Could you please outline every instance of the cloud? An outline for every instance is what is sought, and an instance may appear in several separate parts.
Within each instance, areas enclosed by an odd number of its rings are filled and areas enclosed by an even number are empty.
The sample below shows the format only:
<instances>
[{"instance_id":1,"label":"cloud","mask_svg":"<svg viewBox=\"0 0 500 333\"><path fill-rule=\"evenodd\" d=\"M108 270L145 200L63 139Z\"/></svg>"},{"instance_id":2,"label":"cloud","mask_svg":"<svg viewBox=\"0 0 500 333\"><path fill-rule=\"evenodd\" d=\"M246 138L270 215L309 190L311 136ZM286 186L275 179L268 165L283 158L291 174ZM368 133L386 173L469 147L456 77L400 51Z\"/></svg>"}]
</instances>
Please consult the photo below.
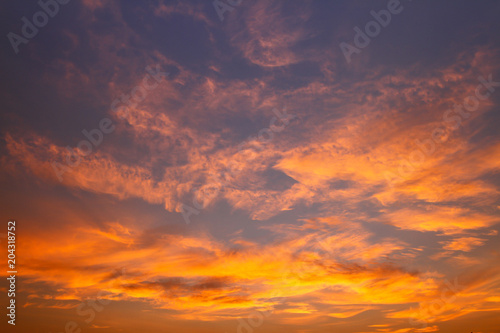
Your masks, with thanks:
<instances>
[{"instance_id":1,"label":"cloud","mask_svg":"<svg viewBox=\"0 0 500 333\"><path fill-rule=\"evenodd\" d=\"M497 223L498 219L497 217L474 212L468 209L453 207L444 207L430 206L421 210L405 208L385 214L389 222L399 228L423 231L430 231L439 232L445 234L454 234L459 233L465 230L470 230L484 228L488 227Z\"/></svg>"},{"instance_id":2,"label":"cloud","mask_svg":"<svg viewBox=\"0 0 500 333\"><path fill-rule=\"evenodd\" d=\"M370 234L359 225L333 222L337 219L320 219L302 224L302 231L290 229L271 243L261 245L243 242L247 246L235 251L206 235L186 236L171 234L158 235L156 242L142 243L140 229L124 226L116 222L106 223L99 227L68 228L58 231L66 236L54 245L50 238L41 242L31 242L39 236L29 234L25 236L24 250L27 264L24 271L27 287L43 283L54 292L46 299L38 295L29 300L36 307L67 306L105 290L110 299L148 302L152 308L175 310L174 317L185 319L191 317L206 320L235 316L261 309L276 308L277 313L321 313L344 318L363 311L359 304L393 304L413 301L416 293L423 296L435 287L433 277L407 272L390 264L387 260L391 254L401 250L405 244L391 244L389 240L379 244L370 242ZM316 301L307 305L294 299L307 295ZM339 310L341 304L352 304L352 309ZM46 246L51 243L50 251L40 252L38 248ZM328 233L338 230L334 239ZM235 243L241 243L244 239L236 238ZM411 290L407 289L409 284L415 287ZM154 257L155 261L147 260Z\"/></svg>"},{"instance_id":3,"label":"cloud","mask_svg":"<svg viewBox=\"0 0 500 333\"><path fill-rule=\"evenodd\" d=\"M299 53L297 46L311 36L311 33L304 29L304 24L309 18L311 14L310 10L306 4L294 4L293 6L276 1L259 1L239 9L243 18L243 25L232 24L231 27L239 26L239 30L233 36L231 40L234 45L239 48L245 58L257 65L265 67L270 67L285 66L297 63L306 59L304 55ZM283 15L287 10L291 10L293 14ZM232 21L239 19L236 14Z\"/></svg>"},{"instance_id":4,"label":"cloud","mask_svg":"<svg viewBox=\"0 0 500 333\"><path fill-rule=\"evenodd\" d=\"M123 314L128 307L148 320L140 322L176 323L185 328L187 321L203 321L207 330L226 331L211 325L232 323L262 310L273 314L270 327L287 331L428 332L443 330L447 322L498 312L498 245L487 240L498 233L498 183L500 143L495 134L497 95L481 102L476 112L450 122L442 117L475 91L480 76L498 71L498 50L485 44L444 51L446 57L400 64L395 49L385 53L389 66L376 58L377 45L363 53L362 63L347 68L329 41L344 32L318 19L329 5L343 13L340 5L267 1L243 2L220 25L210 3L162 3L141 5L129 2L82 1L71 25L58 30L61 41L46 60L47 44L30 42L37 70L28 76L43 96L29 89L20 97L6 86L9 113L2 137L2 179L21 187L9 189L8 204L15 203L27 227L18 243L23 252L22 297L30 314L45 310L65 313L102 291L113 302L105 321L95 323L94 328L122 328L113 310ZM66 146L75 146L84 138L80 132L104 117L112 119L116 129L59 180L52 164L66 165ZM171 74L140 103L123 113L111 110L112 102L130 93L144 79L145 67L157 65ZM176 226L184 203L205 209L194 227ZM275 117L275 109L295 117L265 142L259 138ZM453 301L440 302L445 279L460 274L462 288ZM425 328L407 327L414 313L430 324ZM54 117L41 118L36 111L41 99ZM448 135L439 144L432 134L439 127Z\"/></svg>"},{"instance_id":5,"label":"cloud","mask_svg":"<svg viewBox=\"0 0 500 333\"><path fill-rule=\"evenodd\" d=\"M443 249L447 250L456 251L470 252L473 249L483 245L486 241L486 239L483 239L475 237L459 237L461 238L456 238L450 241L445 242L441 242L444 243Z\"/></svg>"}]
</instances>

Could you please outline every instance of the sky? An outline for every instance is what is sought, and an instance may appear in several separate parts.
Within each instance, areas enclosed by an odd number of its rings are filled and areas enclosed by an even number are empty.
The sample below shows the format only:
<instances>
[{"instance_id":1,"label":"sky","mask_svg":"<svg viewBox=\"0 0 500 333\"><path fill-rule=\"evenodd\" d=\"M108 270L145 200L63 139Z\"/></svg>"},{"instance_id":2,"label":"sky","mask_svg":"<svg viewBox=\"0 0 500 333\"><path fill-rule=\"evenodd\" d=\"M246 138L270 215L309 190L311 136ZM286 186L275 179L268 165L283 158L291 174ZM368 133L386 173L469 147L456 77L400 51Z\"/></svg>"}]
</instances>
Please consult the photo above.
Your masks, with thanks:
<instances>
[{"instance_id":1,"label":"sky","mask_svg":"<svg viewBox=\"0 0 500 333\"><path fill-rule=\"evenodd\" d=\"M1 268L2 332L90 333L94 332L353 333L500 332L500 137L498 133L500 97L500 1L449 0L317 1L231 0L183 1L25 0L0 2L0 30L3 34L0 52L0 192L1 256L7 257L7 221L16 220L16 326L7 323L8 288L6 258Z\"/></svg>"}]
</instances>

